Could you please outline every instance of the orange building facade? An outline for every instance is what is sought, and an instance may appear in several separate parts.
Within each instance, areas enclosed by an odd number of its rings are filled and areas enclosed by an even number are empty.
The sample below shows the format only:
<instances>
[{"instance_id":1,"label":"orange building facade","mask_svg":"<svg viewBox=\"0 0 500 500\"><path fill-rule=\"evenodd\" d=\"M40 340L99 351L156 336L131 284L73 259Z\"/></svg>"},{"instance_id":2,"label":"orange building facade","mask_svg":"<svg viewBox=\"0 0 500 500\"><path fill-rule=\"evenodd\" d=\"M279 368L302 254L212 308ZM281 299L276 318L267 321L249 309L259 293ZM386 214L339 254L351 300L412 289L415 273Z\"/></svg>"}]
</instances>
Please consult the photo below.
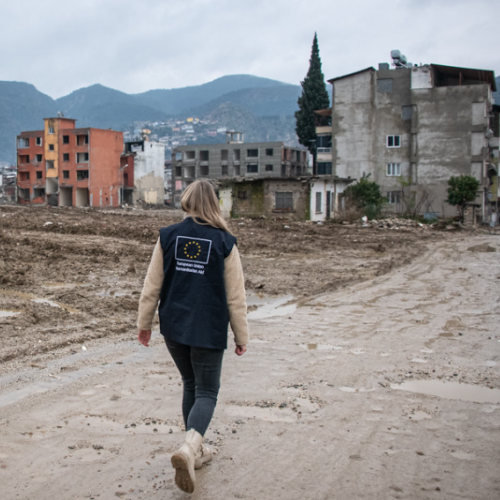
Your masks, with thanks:
<instances>
[{"instance_id":1,"label":"orange building facade","mask_svg":"<svg viewBox=\"0 0 500 500\"><path fill-rule=\"evenodd\" d=\"M118 207L122 202L124 187L124 177L120 158L123 151L123 132L93 128L75 128L75 120L62 117L44 119L44 130L23 132L17 137L18 203L23 204L63 206Z\"/></svg>"}]
</instances>

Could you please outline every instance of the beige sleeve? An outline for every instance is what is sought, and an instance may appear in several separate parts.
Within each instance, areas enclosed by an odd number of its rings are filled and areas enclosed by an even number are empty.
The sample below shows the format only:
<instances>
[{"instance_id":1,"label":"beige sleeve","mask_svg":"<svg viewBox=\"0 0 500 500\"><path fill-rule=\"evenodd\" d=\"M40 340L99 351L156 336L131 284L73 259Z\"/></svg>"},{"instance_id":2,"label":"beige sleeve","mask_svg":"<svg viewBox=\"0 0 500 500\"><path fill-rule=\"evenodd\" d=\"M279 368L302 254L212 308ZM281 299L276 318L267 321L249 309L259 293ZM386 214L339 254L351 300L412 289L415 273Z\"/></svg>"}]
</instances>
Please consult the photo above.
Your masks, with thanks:
<instances>
[{"instance_id":1,"label":"beige sleeve","mask_svg":"<svg viewBox=\"0 0 500 500\"><path fill-rule=\"evenodd\" d=\"M138 319L137 323L138 329L147 330L151 329L155 313L157 309L164 278L163 259L163 251L159 238L153 252L153 253L144 283L139 303Z\"/></svg>"},{"instance_id":2,"label":"beige sleeve","mask_svg":"<svg viewBox=\"0 0 500 500\"><path fill-rule=\"evenodd\" d=\"M249 337L247 318L247 310L243 270L238 249L235 244L229 256L225 260L224 280L229 312L230 324L233 331L236 345L248 345Z\"/></svg>"}]
</instances>

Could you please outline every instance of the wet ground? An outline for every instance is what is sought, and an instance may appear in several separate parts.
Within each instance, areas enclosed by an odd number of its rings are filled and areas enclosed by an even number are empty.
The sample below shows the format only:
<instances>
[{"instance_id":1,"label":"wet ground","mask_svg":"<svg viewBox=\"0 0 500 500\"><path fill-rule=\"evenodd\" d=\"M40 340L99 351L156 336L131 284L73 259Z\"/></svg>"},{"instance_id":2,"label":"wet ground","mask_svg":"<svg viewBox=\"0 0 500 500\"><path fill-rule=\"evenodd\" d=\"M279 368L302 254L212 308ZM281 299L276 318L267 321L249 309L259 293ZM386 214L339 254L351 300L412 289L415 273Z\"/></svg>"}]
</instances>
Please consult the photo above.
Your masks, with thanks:
<instances>
[{"instance_id":1,"label":"wet ground","mask_svg":"<svg viewBox=\"0 0 500 500\"><path fill-rule=\"evenodd\" d=\"M191 498L304 499L496 499L500 497L500 401L500 337L498 303L500 292L500 236L481 230L471 233L393 224L389 227L240 220L230 222L238 237L247 280L251 340L247 354L240 358L227 351L219 403L206 438L219 454L197 474L198 486ZM149 350L135 342L135 313L140 289L159 226L179 219L174 212L107 213L72 210L5 209L0 212L0 289L1 366L0 383L0 479L2 499L111 499L188 498L175 487L168 457L182 439L179 376L156 330Z\"/></svg>"},{"instance_id":2,"label":"wet ground","mask_svg":"<svg viewBox=\"0 0 500 500\"><path fill-rule=\"evenodd\" d=\"M102 211L77 209L0 207L0 324L2 339L0 347L0 361L11 361L0 366L0 373L43 358L69 352L94 339L111 340L131 338L135 335L136 310L143 280L160 227L182 220L182 212L169 210L155 211L132 210ZM230 222L231 231L237 236L245 272L251 317L257 318L266 313L273 302L300 300L323 292L336 290L383 274L396 267L405 265L425 250L428 243L451 237L450 232L435 230L402 221L389 227L362 227L360 223L351 225L265 220L238 219ZM270 303L263 308L263 300ZM295 306L280 311L291 311Z\"/></svg>"}]
</instances>

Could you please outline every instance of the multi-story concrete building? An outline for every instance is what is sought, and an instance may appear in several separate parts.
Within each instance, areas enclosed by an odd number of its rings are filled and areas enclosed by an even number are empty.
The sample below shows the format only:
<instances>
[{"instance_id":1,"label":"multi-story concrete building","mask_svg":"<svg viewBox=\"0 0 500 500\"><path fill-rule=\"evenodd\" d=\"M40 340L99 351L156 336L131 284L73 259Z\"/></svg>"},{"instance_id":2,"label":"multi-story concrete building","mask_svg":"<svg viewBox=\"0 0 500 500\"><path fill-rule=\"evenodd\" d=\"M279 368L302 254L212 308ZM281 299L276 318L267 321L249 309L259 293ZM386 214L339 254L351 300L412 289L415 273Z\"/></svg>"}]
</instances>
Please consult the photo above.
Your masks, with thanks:
<instances>
[{"instance_id":1,"label":"multi-story concrete building","mask_svg":"<svg viewBox=\"0 0 500 500\"><path fill-rule=\"evenodd\" d=\"M445 202L447 196L448 178L463 174L475 176L481 184L478 200L482 207L483 214L487 219L491 187L497 174L492 158L498 155L498 131L499 107L493 106L492 91L496 90L494 72L433 64L413 66L395 61L396 69L390 69L389 63L380 63L378 71L371 67L329 80L332 85L332 109L321 111L332 116L332 126L318 127L317 157L318 173L346 179L358 179L370 173L370 179L378 183L394 211L403 212L418 203L420 213L430 212L443 216L453 216L457 210Z\"/></svg>"},{"instance_id":2,"label":"multi-story concrete building","mask_svg":"<svg viewBox=\"0 0 500 500\"><path fill-rule=\"evenodd\" d=\"M172 175L175 205L179 205L181 194L185 187L198 178L218 179L227 180L232 178L237 179L250 179L265 178L269 179L299 177L308 173L308 154L306 149L285 146L283 142L263 142L243 143L243 133L237 132L227 132L227 144L214 144L179 146L172 150Z\"/></svg>"},{"instance_id":3,"label":"multi-story concrete building","mask_svg":"<svg viewBox=\"0 0 500 500\"><path fill-rule=\"evenodd\" d=\"M133 205L137 204L156 205L163 205L165 189L164 184L165 145L162 143L150 141L145 138L139 141L129 141L125 143L125 150L121 159L121 171L123 187L123 201L128 204Z\"/></svg>"},{"instance_id":4,"label":"multi-story concrete building","mask_svg":"<svg viewBox=\"0 0 500 500\"><path fill-rule=\"evenodd\" d=\"M121 194L122 180L120 174L120 159L123 149L123 136L122 132L92 128L75 128L75 120L62 117L46 118L44 130L22 132L17 138L17 153L18 175L17 182L18 202L22 204L47 204L55 206L72 206L115 207L121 204Z\"/></svg>"}]
</instances>

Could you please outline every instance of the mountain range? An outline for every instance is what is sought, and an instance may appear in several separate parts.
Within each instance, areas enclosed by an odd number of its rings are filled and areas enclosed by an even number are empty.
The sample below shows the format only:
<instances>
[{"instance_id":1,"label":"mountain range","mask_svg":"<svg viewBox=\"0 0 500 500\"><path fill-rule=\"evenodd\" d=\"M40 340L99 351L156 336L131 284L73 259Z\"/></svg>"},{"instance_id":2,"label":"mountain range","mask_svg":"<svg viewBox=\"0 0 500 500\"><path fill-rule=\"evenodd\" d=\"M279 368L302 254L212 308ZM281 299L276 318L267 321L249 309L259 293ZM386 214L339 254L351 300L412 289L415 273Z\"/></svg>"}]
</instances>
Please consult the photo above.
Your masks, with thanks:
<instances>
[{"instance_id":1,"label":"mountain range","mask_svg":"<svg viewBox=\"0 0 500 500\"><path fill-rule=\"evenodd\" d=\"M208 116L222 126L234 126L228 121L237 121L247 137L265 137L269 140L280 140L284 137L273 136L273 128L268 124L280 122L282 126L276 129L276 134L283 134L288 137L294 135L294 113L297 108L297 100L301 93L301 86L249 75L229 75L202 85L175 89L157 89L138 94L128 94L98 84L77 90L68 95L55 100L39 91L29 83L0 81L0 161L15 163L16 149L16 136L22 131L43 129L43 118L54 116L61 111L66 117L77 119L77 127L112 128L116 130L128 130L134 122L161 122L173 117L181 119L193 116L201 119Z\"/></svg>"},{"instance_id":2,"label":"mountain range","mask_svg":"<svg viewBox=\"0 0 500 500\"><path fill-rule=\"evenodd\" d=\"M229 75L201 85L174 89L158 89L136 94L128 94L98 84L79 89L66 96L54 100L36 89L33 85L22 82L0 81L0 162L16 163L16 136L22 131L43 129L43 118L54 116L61 111L66 117L77 119L77 127L112 128L116 130L130 130L135 122L161 122L171 118L196 117L212 121L224 126L245 132L245 138L250 141L282 140L289 142L296 141L294 112L297 108L297 100L301 93L301 86L249 75ZM500 76L495 79L498 91L493 94L496 103L500 105ZM219 138L211 138L209 142L219 141Z\"/></svg>"}]
</instances>

